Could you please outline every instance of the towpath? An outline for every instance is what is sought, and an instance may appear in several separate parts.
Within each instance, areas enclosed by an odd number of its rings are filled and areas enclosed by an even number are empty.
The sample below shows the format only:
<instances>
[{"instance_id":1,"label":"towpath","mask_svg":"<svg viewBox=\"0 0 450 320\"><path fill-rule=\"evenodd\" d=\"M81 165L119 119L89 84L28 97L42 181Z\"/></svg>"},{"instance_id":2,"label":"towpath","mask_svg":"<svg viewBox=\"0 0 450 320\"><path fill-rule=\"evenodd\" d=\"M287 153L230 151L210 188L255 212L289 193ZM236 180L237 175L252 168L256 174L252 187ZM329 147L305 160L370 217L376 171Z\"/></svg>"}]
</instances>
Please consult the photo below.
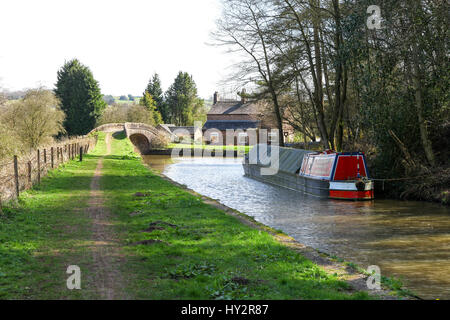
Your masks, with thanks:
<instances>
[{"instance_id":1,"label":"towpath","mask_svg":"<svg viewBox=\"0 0 450 320\"><path fill-rule=\"evenodd\" d=\"M121 258L117 237L114 232L110 217L111 215L110 211L105 205L105 198L100 186L100 180L102 176L103 162L104 157L100 157L90 187L90 197L88 211L89 216L92 221L92 228L91 251L93 256L94 264L91 271L94 275L96 291L98 292L100 299L112 300L113 299L123 299L123 279L119 269ZM111 133L108 133L105 140L107 150L105 157L111 154Z\"/></svg>"}]
</instances>

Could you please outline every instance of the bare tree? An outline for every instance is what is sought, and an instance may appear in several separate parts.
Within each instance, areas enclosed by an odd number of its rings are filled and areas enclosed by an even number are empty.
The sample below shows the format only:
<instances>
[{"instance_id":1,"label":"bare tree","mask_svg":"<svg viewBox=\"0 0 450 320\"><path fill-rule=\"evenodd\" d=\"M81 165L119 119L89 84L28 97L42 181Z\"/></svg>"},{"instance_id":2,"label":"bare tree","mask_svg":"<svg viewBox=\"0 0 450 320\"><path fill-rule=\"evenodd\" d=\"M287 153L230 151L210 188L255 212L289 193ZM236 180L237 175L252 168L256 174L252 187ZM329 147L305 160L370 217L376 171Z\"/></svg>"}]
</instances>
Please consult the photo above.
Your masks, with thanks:
<instances>
[{"instance_id":1,"label":"bare tree","mask_svg":"<svg viewBox=\"0 0 450 320\"><path fill-rule=\"evenodd\" d=\"M4 129L11 135L16 137L15 145L28 151L38 148L40 145L51 142L53 137L64 132L63 123L65 116L64 112L60 109L60 105L59 101L51 91L40 89L37 89L28 91L23 99L9 104L5 107L1 120L4 125Z\"/></svg>"},{"instance_id":2,"label":"bare tree","mask_svg":"<svg viewBox=\"0 0 450 320\"><path fill-rule=\"evenodd\" d=\"M239 68L235 74L235 78L240 80L243 84L251 82L259 84L263 90L259 95L259 99L268 95L273 104L274 112L280 132L279 140L281 146L284 146L283 122L281 109L279 100L280 96L280 91L274 70L274 53L271 48L267 34L271 19L270 13L272 10L270 1L244 0L225 0L223 16L218 22L218 31L213 34L218 45L228 46L231 52L242 52L247 58L239 64Z\"/></svg>"}]
</instances>

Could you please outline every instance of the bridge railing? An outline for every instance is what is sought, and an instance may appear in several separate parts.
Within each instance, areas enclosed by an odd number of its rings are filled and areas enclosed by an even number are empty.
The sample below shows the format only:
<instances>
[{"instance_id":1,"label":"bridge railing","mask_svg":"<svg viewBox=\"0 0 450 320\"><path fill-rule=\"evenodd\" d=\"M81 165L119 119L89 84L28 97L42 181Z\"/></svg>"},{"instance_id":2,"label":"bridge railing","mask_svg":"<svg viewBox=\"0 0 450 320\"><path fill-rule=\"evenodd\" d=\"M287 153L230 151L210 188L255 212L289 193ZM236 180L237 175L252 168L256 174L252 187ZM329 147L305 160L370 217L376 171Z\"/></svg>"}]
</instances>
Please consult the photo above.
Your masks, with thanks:
<instances>
[{"instance_id":1,"label":"bridge railing","mask_svg":"<svg viewBox=\"0 0 450 320\"><path fill-rule=\"evenodd\" d=\"M50 170L58 168L62 164L74 159L82 154L85 154L94 149L97 143L97 136L83 136L56 143L54 145L43 147L27 155L20 157L15 156L9 161L0 163L0 210L2 201L9 201L19 197L20 192L29 189L34 185L40 183L42 177L46 176Z\"/></svg>"}]
</instances>

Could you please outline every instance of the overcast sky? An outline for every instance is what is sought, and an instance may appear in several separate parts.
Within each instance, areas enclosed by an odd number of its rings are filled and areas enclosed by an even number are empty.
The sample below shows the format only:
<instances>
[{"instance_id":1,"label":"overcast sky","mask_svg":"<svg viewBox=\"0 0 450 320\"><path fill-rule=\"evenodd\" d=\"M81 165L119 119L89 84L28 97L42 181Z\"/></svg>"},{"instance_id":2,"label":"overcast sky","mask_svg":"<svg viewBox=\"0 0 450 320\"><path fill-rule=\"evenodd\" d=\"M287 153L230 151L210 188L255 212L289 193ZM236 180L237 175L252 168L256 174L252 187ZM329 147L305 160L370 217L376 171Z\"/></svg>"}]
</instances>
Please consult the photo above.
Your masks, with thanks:
<instances>
[{"instance_id":1,"label":"overcast sky","mask_svg":"<svg viewBox=\"0 0 450 320\"><path fill-rule=\"evenodd\" d=\"M220 48L208 46L211 41L210 32L214 30L216 20L221 14L220 0L0 0L0 87L12 90L35 87L42 85L53 89L57 71L68 59L77 58L84 64L90 67L95 77L101 85L102 93L117 95L126 94L141 95L151 75L155 72L160 73L164 90L170 85L180 70L188 72L194 76L201 97L209 98L218 86L218 82L228 74L226 67L231 65L230 57Z\"/></svg>"}]
</instances>

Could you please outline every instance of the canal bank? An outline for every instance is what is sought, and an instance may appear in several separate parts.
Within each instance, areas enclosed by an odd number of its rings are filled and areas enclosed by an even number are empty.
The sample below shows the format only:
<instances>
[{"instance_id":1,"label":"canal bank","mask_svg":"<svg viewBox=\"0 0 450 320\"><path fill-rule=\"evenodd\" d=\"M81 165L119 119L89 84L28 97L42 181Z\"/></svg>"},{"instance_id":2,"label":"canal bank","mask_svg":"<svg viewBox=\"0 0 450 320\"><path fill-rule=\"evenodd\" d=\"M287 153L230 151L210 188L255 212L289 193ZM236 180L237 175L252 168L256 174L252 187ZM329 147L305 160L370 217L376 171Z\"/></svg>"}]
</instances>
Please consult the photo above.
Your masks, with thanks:
<instances>
[{"instance_id":1,"label":"canal bank","mask_svg":"<svg viewBox=\"0 0 450 320\"><path fill-rule=\"evenodd\" d=\"M277 241L268 233L253 227L234 216L229 215L221 208L211 205L207 199L187 191L184 187L167 180L155 174L142 164L141 158L131 152L132 148L129 141L116 135L112 145L112 157L109 162L105 162L105 175L102 182L111 212L119 217L121 223L118 230L126 254L127 264L124 272L131 272L130 290L137 299L260 299L264 300L315 299L368 299L375 298L362 289L354 288L337 274L325 272L316 264ZM389 294L385 298L393 298Z\"/></svg>"},{"instance_id":2,"label":"canal bank","mask_svg":"<svg viewBox=\"0 0 450 320\"><path fill-rule=\"evenodd\" d=\"M111 293L113 298L168 300L217 299L298 300L374 299L363 290L356 290L337 275L326 272L316 264L276 240L268 233L244 223L235 216L227 215L223 210L209 204L207 199L194 195L153 173L144 164L124 135L119 133L107 140L101 132L97 148L82 161L72 161L50 173L39 186L21 195L18 203L4 208L0 220L0 298L8 299L103 299ZM68 290L66 286L68 265L77 265L81 271L82 290Z\"/></svg>"},{"instance_id":3,"label":"canal bank","mask_svg":"<svg viewBox=\"0 0 450 320\"><path fill-rule=\"evenodd\" d=\"M201 198L204 203L214 207L224 212L228 215L236 218L243 224L260 231L270 234L278 243L291 249L314 263L319 267L329 274L336 276L341 280L346 282L353 291L359 291L366 292L370 295L378 299L387 300L396 300L400 299L409 300L414 299L423 300L421 298L405 288L401 282L397 279L381 277L381 289L368 289L368 283L372 281L368 278L373 275L362 268L350 262L347 262L340 258L332 256L327 253L305 245L300 243L280 230L276 230L255 220L255 219L245 214L223 204L216 200L200 194L184 185L177 182L159 172L159 176L172 184L185 190L194 196Z\"/></svg>"},{"instance_id":4,"label":"canal bank","mask_svg":"<svg viewBox=\"0 0 450 320\"><path fill-rule=\"evenodd\" d=\"M152 166L174 180L233 209L243 212L258 221L275 229L281 229L301 243L366 268L371 265L379 265L383 275L401 278L408 288L427 299L450 298L450 283L447 275L450 270L450 212L448 207L429 203L382 200L366 203L358 203L329 200L324 201L302 195L296 192L261 183L244 177L241 160L231 159L178 159L175 163L169 158L144 158L147 163L152 162Z\"/></svg>"}]
</instances>

